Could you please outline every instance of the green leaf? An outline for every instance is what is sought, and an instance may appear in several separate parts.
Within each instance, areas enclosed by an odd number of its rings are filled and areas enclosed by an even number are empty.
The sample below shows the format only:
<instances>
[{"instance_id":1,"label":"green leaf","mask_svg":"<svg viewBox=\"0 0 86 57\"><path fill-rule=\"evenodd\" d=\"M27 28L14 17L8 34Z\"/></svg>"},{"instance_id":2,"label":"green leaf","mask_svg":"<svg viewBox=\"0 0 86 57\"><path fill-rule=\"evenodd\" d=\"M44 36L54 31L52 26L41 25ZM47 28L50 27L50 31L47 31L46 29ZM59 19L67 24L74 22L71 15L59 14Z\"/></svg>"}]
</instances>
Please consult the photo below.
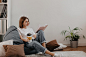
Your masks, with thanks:
<instances>
[{"instance_id":1,"label":"green leaf","mask_svg":"<svg viewBox=\"0 0 86 57\"><path fill-rule=\"evenodd\" d=\"M69 36L64 37L66 38L71 38L70 34Z\"/></svg>"},{"instance_id":2,"label":"green leaf","mask_svg":"<svg viewBox=\"0 0 86 57\"><path fill-rule=\"evenodd\" d=\"M79 28L77 27L72 30L79 30Z\"/></svg>"},{"instance_id":3,"label":"green leaf","mask_svg":"<svg viewBox=\"0 0 86 57\"><path fill-rule=\"evenodd\" d=\"M60 33L63 35L66 35L64 34L69 31L66 30L64 30Z\"/></svg>"},{"instance_id":4,"label":"green leaf","mask_svg":"<svg viewBox=\"0 0 86 57\"><path fill-rule=\"evenodd\" d=\"M83 29L81 28L80 28L81 30Z\"/></svg>"},{"instance_id":5,"label":"green leaf","mask_svg":"<svg viewBox=\"0 0 86 57\"><path fill-rule=\"evenodd\" d=\"M83 30L81 28L77 27L72 30L80 30L78 31Z\"/></svg>"},{"instance_id":6,"label":"green leaf","mask_svg":"<svg viewBox=\"0 0 86 57\"><path fill-rule=\"evenodd\" d=\"M80 32L75 32L75 34L79 33Z\"/></svg>"},{"instance_id":7,"label":"green leaf","mask_svg":"<svg viewBox=\"0 0 86 57\"><path fill-rule=\"evenodd\" d=\"M83 37L84 38L85 38L84 34Z\"/></svg>"},{"instance_id":8,"label":"green leaf","mask_svg":"<svg viewBox=\"0 0 86 57\"><path fill-rule=\"evenodd\" d=\"M68 26L70 31L71 33L71 30L69 26Z\"/></svg>"}]
</instances>

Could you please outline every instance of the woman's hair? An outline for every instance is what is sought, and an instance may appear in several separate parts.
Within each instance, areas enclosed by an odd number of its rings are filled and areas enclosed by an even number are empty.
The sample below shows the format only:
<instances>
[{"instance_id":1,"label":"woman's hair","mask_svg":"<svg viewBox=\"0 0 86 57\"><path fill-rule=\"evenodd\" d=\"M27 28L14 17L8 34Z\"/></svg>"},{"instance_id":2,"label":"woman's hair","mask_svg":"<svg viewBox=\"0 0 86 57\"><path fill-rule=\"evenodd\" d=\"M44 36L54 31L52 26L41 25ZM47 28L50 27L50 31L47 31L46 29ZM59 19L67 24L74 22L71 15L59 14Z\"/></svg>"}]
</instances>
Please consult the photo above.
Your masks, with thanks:
<instances>
[{"instance_id":1,"label":"woman's hair","mask_svg":"<svg viewBox=\"0 0 86 57\"><path fill-rule=\"evenodd\" d=\"M28 23L29 22L29 18L28 18L24 16L22 16L19 21L19 27L22 28L23 28L23 24L26 19L28 19Z\"/></svg>"}]
</instances>

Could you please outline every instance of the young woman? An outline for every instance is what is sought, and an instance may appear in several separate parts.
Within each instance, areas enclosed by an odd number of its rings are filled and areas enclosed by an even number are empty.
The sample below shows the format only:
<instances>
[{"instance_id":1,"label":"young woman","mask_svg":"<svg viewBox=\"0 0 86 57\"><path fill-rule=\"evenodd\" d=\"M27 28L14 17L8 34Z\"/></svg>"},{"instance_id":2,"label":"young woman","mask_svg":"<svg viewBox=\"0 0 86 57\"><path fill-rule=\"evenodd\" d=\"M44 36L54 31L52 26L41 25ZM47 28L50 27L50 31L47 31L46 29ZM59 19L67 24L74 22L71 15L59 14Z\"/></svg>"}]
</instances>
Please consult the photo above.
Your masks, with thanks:
<instances>
[{"instance_id":1,"label":"young woman","mask_svg":"<svg viewBox=\"0 0 86 57\"><path fill-rule=\"evenodd\" d=\"M45 41L46 42L44 35L44 31L43 30L39 30L37 34L37 36L35 33L32 28L26 26L29 26L30 23L28 18L24 16L22 16L19 21L19 26L18 30L20 35L20 39L24 41L26 46L29 48L34 48L39 52L40 52L44 53L49 54L55 57L61 57L61 55L59 54L53 53L46 49ZM33 41L29 43L30 40L27 38L27 34L30 33L32 34L32 37Z\"/></svg>"}]
</instances>

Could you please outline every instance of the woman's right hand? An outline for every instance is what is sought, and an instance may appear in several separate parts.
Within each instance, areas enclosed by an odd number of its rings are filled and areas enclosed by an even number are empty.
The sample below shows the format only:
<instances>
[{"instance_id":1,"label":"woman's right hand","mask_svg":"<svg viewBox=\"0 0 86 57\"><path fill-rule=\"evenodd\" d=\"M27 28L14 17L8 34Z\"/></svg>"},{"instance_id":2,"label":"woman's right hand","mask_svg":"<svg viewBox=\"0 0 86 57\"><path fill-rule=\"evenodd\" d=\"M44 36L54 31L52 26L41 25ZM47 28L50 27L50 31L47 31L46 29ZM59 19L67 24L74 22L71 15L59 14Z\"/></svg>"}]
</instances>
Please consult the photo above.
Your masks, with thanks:
<instances>
[{"instance_id":1,"label":"woman's right hand","mask_svg":"<svg viewBox=\"0 0 86 57\"><path fill-rule=\"evenodd\" d=\"M27 37L27 39L23 39L21 35L20 34L20 39L26 42L30 41L29 40Z\"/></svg>"},{"instance_id":2,"label":"woman's right hand","mask_svg":"<svg viewBox=\"0 0 86 57\"><path fill-rule=\"evenodd\" d=\"M24 39L25 42L29 42L29 39Z\"/></svg>"},{"instance_id":3,"label":"woman's right hand","mask_svg":"<svg viewBox=\"0 0 86 57\"><path fill-rule=\"evenodd\" d=\"M29 42L29 39L25 39L25 42Z\"/></svg>"}]
</instances>

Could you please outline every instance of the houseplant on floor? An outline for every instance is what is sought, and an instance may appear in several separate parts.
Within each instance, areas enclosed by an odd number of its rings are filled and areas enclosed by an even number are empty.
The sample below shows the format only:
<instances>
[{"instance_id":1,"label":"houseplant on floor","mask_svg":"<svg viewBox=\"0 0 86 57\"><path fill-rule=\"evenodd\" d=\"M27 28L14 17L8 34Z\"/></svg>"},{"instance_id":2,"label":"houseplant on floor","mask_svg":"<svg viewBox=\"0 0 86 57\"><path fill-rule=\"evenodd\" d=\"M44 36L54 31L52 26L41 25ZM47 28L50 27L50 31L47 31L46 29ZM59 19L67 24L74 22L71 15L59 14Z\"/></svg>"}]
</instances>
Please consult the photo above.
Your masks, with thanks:
<instances>
[{"instance_id":1,"label":"houseplant on floor","mask_svg":"<svg viewBox=\"0 0 86 57\"><path fill-rule=\"evenodd\" d=\"M68 31L69 35L66 36L64 40L66 39L66 41L68 37L70 40L70 46L73 48L77 48L78 46L78 39L80 39L80 35L78 34L80 30L83 30L81 28L77 27L75 27L75 28L71 30L69 26L68 25L69 29L69 32L68 30L64 30L60 33L63 35L65 35ZM84 34L83 37L84 38L85 38Z\"/></svg>"}]
</instances>

